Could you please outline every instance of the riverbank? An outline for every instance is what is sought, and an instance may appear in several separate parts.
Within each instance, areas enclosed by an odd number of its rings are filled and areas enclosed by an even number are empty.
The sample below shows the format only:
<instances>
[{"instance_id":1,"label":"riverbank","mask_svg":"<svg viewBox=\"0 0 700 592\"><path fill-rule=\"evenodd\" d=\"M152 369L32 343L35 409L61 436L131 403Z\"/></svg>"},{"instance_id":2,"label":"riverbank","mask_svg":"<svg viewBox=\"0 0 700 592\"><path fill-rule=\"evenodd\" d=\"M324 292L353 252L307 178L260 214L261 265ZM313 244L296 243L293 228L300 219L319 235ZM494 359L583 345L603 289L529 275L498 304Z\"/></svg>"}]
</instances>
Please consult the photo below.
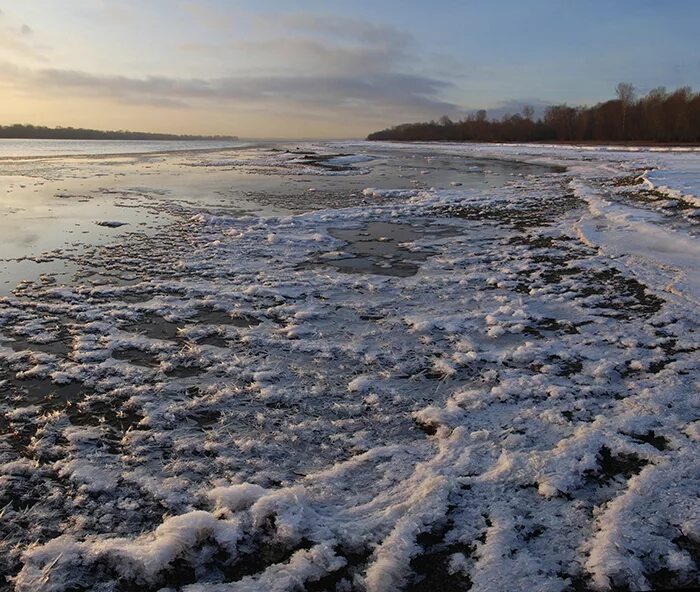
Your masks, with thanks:
<instances>
[{"instance_id":1,"label":"riverbank","mask_svg":"<svg viewBox=\"0 0 700 592\"><path fill-rule=\"evenodd\" d=\"M168 208L175 222L149 236L86 248L72 257L78 267L107 269L121 281L24 284L0 302L0 380L8 393L2 411L2 567L18 592L83 588L212 591L284 586L381 592L442 588L479 590L649 588L698 585L700 430L697 420L697 258L698 207L634 180L662 172L672 190L681 177L688 192L696 154L588 151L572 148L345 143L308 146L294 155L280 151L186 162L205 174L274 179L254 196L258 203L299 204L299 211L261 216L218 208L211 200Z\"/></svg>"}]
</instances>

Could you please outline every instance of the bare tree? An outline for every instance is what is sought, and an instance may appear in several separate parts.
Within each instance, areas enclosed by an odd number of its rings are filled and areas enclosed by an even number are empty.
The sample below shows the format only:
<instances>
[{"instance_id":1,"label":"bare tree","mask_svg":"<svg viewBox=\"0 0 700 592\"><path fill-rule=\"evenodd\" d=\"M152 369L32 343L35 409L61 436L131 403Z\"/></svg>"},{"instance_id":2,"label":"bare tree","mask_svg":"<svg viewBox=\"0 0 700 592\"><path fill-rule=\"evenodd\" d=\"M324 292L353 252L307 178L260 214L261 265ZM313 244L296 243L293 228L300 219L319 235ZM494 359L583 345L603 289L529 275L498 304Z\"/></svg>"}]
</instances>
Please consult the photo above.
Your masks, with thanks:
<instances>
[{"instance_id":1,"label":"bare tree","mask_svg":"<svg viewBox=\"0 0 700 592\"><path fill-rule=\"evenodd\" d=\"M528 120L532 121L534 116L534 109L533 107L529 105L525 105L523 108L522 113L525 119Z\"/></svg>"},{"instance_id":2,"label":"bare tree","mask_svg":"<svg viewBox=\"0 0 700 592\"><path fill-rule=\"evenodd\" d=\"M621 83L616 86L616 93L621 104L622 114L622 135L625 139L626 127L626 122L627 110L632 104L635 97L635 87L630 83Z\"/></svg>"},{"instance_id":3,"label":"bare tree","mask_svg":"<svg viewBox=\"0 0 700 592\"><path fill-rule=\"evenodd\" d=\"M542 117L536 120L528 120L532 115L527 106L523 107L522 114L507 115L499 119L488 119L486 110L471 113L460 121L449 124L445 116L438 122L405 124L370 135L371 139L475 141L534 141L549 140L572 141L611 141L623 139L629 141L682 142L700 143L700 95L687 86L668 92L663 86L652 90L645 96L637 96L631 84L620 84L615 99L602 102L590 107L572 107L565 105L553 105L545 109Z\"/></svg>"},{"instance_id":4,"label":"bare tree","mask_svg":"<svg viewBox=\"0 0 700 592\"><path fill-rule=\"evenodd\" d=\"M633 102L635 97L636 91L635 87L630 83L619 83L616 88L616 93L618 98L624 105L629 106Z\"/></svg>"}]
</instances>

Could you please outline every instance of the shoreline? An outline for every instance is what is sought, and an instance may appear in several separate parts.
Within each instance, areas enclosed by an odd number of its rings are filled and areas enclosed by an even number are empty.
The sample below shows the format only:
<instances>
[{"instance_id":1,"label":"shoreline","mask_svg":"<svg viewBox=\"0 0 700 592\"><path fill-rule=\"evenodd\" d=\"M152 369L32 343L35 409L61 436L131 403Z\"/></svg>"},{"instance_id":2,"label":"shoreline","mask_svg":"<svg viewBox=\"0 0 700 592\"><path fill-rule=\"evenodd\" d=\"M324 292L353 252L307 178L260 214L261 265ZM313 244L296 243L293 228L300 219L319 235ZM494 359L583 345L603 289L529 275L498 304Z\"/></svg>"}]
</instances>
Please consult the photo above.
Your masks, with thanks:
<instances>
[{"instance_id":1,"label":"shoreline","mask_svg":"<svg viewBox=\"0 0 700 592\"><path fill-rule=\"evenodd\" d=\"M559 141L555 140L549 141L490 141L468 140L445 140L447 139L433 140L418 139L412 140L376 139L366 139L361 140L372 143L421 144L445 144L450 145L471 144L501 146L569 146L596 147L603 148L607 147L648 148L666 148L670 149L675 148L681 149L686 148L696 148L700 150L700 143L670 143L648 142L618 141L605 142L587 141Z\"/></svg>"}]
</instances>

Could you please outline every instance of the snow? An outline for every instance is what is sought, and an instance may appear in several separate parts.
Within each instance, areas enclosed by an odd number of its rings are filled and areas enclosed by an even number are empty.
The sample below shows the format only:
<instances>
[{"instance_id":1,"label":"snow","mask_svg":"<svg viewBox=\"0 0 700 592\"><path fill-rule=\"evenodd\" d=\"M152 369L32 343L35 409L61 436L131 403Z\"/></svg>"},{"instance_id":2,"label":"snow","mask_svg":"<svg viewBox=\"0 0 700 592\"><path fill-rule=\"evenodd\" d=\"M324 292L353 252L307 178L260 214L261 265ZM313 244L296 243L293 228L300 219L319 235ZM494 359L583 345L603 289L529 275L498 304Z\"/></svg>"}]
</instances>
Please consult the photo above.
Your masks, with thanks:
<instances>
[{"instance_id":1,"label":"snow","mask_svg":"<svg viewBox=\"0 0 700 592\"><path fill-rule=\"evenodd\" d=\"M405 198L412 197L418 194L418 191L414 190L396 189L365 188L362 192L362 194L368 197L381 198Z\"/></svg>"},{"instance_id":2,"label":"snow","mask_svg":"<svg viewBox=\"0 0 700 592\"><path fill-rule=\"evenodd\" d=\"M689 161L684 164L682 171L675 168L661 168L649 171L645 173L644 177L645 186L653 190L657 190L670 196L688 202L696 207L700 207L700 163Z\"/></svg>"},{"instance_id":3,"label":"snow","mask_svg":"<svg viewBox=\"0 0 700 592\"><path fill-rule=\"evenodd\" d=\"M700 585L697 550L700 543L700 368L698 364L698 242L693 200L695 151L533 146L391 144L397 155L424 151L543 164L537 172L518 170L504 186L478 190L461 187L364 189L372 203L263 219L172 207L181 223L131 245L96 247L77 257L79 263L138 275L126 285L24 285L0 302L0 365L7 395L1 410L2 565L17 592L134 588L207 592L302 589L311 583L328 590L387 592L408 587L472 586L471 590L637 590ZM374 222L410 225L418 238L401 242L399 254L423 252L413 276L339 272L331 262L354 255L337 230L366 233ZM344 143L326 147L338 164L366 163L378 145ZM276 153L270 174L294 174L299 155ZM663 205L644 180L679 190L679 206ZM202 161L211 167L226 160L212 154Z\"/></svg>"},{"instance_id":4,"label":"snow","mask_svg":"<svg viewBox=\"0 0 700 592\"><path fill-rule=\"evenodd\" d=\"M644 258L644 264L633 266L644 272L652 270L656 277L644 277L648 282L662 282L659 288L674 292L685 297L696 305L700 304L697 297L700 293L700 242L690 232L666 227L661 214L619 204L606 199L582 183L571 182L574 193L587 201L591 216L582 218L576 226L581 238L590 244L602 246L612 256Z\"/></svg>"}]
</instances>

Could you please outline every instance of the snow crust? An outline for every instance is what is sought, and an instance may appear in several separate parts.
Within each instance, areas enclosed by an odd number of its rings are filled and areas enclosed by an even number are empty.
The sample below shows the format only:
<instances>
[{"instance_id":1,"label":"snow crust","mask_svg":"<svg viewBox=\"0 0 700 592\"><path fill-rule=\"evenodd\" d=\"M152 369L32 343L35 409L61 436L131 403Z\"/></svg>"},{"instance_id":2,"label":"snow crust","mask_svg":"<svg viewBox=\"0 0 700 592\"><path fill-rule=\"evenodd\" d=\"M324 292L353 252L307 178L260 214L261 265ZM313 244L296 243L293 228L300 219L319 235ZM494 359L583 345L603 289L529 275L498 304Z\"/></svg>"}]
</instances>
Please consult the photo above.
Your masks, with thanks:
<instances>
[{"instance_id":1,"label":"snow crust","mask_svg":"<svg viewBox=\"0 0 700 592\"><path fill-rule=\"evenodd\" d=\"M418 194L418 190L408 189L388 189L368 188L363 189L363 195L368 197L385 198L404 198L413 197Z\"/></svg>"},{"instance_id":2,"label":"snow crust","mask_svg":"<svg viewBox=\"0 0 700 592\"><path fill-rule=\"evenodd\" d=\"M318 589L377 592L445 586L482 592L506 590L637 589L700 585L700 401L698 251L693 200L671 211L637 190L662 178L686 196L698 186L681 175L650 176L651 167L677 172L700 157L695 152L469 145L430 149L562 166L566 169L518 176L499 189L366 190L368 196L396 198L376 204L265 219L176 210L181 224L136 245L112 245L86 253L83 263L141 276L125 285L24 286L0 302L0 364L5 371L0 478L3 490L2 565L17 592L145 589L199 592ZM415 276L339 273L321 257L347 248L331 231L363 228L375 221L412 225L422 237L401 246L408 250L431 249ZM391 145L397 151L417 150L415 146Z\"/></svg>"}]
</instances>

